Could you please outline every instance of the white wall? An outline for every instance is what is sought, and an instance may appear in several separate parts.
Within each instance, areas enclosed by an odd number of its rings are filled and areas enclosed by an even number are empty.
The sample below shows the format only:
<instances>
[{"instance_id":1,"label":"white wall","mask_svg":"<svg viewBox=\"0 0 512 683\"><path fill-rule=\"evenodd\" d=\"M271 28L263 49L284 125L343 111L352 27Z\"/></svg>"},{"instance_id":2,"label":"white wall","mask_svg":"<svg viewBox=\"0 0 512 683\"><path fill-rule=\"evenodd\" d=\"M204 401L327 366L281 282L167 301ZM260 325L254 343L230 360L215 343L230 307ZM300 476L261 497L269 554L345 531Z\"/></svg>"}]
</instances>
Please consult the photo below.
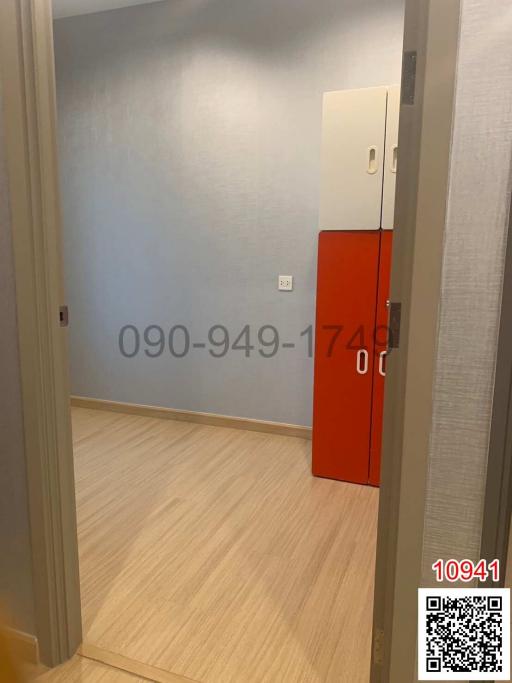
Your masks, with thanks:
<instances>
[{"instance_id":1,"label":"white wall","mask_svg":"<svg viewBox=\"0 0 512 683\"><path fill-rule=\"evenodd\" d=\"M67 280L71 317L72 389L77 395L303 424L311 424L313 366L299 333L314 321L322 92L330 90L396 83L400 80L403 12L402 0L252 0L186 0L161 3L56 21L55 28ZM281 350L273 360L232 350L223 360L214 359L204 350L195 350L182 360L169 357L124 359L116 348L119 329L126 324L188 325L195 341L205 341L210 325L223 323L234 337L248 322L255 330L266 323L276 325L283 341L297 342L296 350ZM277 275L294 274L296 288L292 294L277 292Z\"/></svg>"}]
</instances>

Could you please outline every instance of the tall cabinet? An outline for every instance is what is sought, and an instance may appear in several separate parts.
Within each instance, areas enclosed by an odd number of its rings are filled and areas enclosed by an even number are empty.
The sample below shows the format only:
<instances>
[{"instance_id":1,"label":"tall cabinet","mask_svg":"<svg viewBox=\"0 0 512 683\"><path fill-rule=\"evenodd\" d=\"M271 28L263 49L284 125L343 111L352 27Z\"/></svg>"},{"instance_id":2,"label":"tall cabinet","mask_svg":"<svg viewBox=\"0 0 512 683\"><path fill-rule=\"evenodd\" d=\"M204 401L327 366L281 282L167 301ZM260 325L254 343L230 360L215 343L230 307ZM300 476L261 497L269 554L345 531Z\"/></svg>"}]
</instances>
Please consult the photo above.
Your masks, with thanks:
<instances>
[{"instance_id":1,"label":"tall cabinet","mask_svg":"<svg viewBox=\"0 0 512 683\"><path fill-rule=\"evenodd\" d=\"M387 300L389 295L395 186L398 146L399 87L391 86L325 93L324 99L322 142L322 160L315 355L315 376L313 430L313 475L378 486L380 481L380 459L387 342Z\"/></svg>"}]
</instances>

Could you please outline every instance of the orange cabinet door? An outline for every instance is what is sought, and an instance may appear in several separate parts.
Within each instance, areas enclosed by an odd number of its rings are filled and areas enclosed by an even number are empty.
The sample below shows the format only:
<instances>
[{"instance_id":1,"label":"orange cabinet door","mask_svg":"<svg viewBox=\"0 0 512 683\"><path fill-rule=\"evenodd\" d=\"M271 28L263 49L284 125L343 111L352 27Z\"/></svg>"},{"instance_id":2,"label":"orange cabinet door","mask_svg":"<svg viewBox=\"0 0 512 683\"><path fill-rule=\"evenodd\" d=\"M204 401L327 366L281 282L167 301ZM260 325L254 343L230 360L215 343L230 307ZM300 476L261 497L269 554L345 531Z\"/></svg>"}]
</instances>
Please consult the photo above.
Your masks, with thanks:
<instances>
[{"instance_id":1,"label":"orange cabinet door","mask_svg":"<svg viewBox=\"0 0 512 683\"><path fill-rule=\"evenodd\" d=\"M375 359L374 336L379 265L380 232L323 231L319 238L316 329L315 338L315 372L313 426L313 448L312 467L314 475L364 484L368 484L372 410L372 389Z\"/></svg>"},{"instance_id":2,"label":"orange cabinet door","mask_svg":"<svg viewBox=\"0 0 512 683\"><path fill-rule=\"evenodd\" d=\"M383 414L386 356L388 337L387 333L388 317L387 301L389 297L392 248L392 231L383 231L381 235L381 250L380 255L376 321L375 340L375 350L373 394L372 424L370 458L369 483L378 487L380 483L380 473L383 421Z\"/></svg>"}]
</instances>

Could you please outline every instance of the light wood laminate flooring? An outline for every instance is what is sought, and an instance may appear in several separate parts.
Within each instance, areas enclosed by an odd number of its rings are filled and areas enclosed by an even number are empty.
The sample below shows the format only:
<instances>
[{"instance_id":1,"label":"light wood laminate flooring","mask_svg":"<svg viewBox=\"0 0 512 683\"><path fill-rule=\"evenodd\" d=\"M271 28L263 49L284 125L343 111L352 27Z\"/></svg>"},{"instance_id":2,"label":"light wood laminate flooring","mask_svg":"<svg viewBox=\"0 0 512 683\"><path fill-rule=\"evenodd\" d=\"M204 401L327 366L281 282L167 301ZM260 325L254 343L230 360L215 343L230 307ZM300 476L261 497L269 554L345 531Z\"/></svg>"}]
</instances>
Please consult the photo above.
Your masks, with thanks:
<instances>
[{"instance_id":1,"label":"light wood laminate flooring","mask_svg":"<svg viewBox=\"0 0 512 683\"><path fill-rule=\"evenodd\" d=\"M378 489L314 478L310 474L311 442L303 439L84 409L73 408L73 421L84 635L84 642L202 683L368 683L369 673ZM121 672L119 678L75 678L79 681L125 681Z\"/></svg>"}]
</instances>

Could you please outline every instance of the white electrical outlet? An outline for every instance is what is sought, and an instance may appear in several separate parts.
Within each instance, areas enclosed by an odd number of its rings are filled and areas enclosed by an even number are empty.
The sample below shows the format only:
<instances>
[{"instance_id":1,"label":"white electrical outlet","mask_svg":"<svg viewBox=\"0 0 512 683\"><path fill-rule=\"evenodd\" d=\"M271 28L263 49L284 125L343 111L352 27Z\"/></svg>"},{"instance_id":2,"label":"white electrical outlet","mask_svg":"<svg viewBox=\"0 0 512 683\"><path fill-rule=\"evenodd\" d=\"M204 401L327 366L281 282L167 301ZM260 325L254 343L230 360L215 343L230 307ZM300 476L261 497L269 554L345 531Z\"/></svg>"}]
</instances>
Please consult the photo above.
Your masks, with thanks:
<instances>
[{"instance_id":1,"label":"white electrical outlet","mask_svg":"<svg viewBox=\"0 0 512 683\"><path fill-rule=\"evenodd\" d=\"M278 275L278 289L281 291L293 291L293 276L289 275Z\"/></svg>"}]
</instances>

